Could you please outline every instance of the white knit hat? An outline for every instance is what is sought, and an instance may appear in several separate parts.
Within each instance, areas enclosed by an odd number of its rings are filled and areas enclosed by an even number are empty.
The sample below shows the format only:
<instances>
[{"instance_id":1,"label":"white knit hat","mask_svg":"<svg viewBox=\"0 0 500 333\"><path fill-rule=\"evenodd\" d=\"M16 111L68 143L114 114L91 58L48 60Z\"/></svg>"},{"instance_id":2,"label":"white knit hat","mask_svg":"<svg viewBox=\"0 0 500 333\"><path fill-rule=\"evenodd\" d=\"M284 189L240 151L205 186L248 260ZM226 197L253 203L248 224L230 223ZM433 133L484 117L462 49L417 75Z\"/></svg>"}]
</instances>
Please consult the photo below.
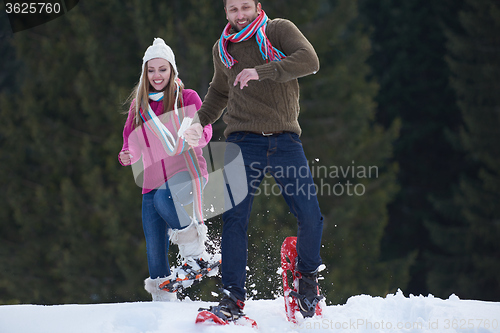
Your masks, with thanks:
<instances>
[{"instance_id":1,"label":"white knit hat","mask_svg":"<svg viewBox=\"0 0 500 333\"><path fill-rule=\"evenodd\" d=\"M177 70L174 53L170 47L166 44L162 38L154 38L153 44L148 47L143 57L143 62L141 71L140 82L142 86L143 82L144 67L147 61L156 58L161 58L167 60L171 64L174 71L175 76L174 81L177 84L178 71ZM135 97L138 98L138 96Z\"/></svg>"},{"instance_id":2,"label":"white knit hat","mask_svg":"<svg viewBox=\"0 0 500 333\"><path fill-rule=\"evenodd\" d=\"M174 54L172 50L165 42L162 38L154 38L153 44L147 48L143 58L143 68L147 61L156 58L161 58L167 60L172 65L176 78L178 75L178 71L176 65L175 58Z\"/></svg>"},{"instance_id":3,"label":"white knit hat","mask_svg":"<svg viewBox=\"0 0 500 333\"><path fill-rule=\"evenodd\" d=\"M177 101L179 97L178 90L179 92L179 84L177 79L178 77L178 72L173 51L164 41L162 38L154 38L153 44L148 47L143 57L143 62L142 66L140 79L139 86L142 86L144 78L143 79L144 71L144 67L147 61L156 58L161 58L167 60L172 66L175 75L174 82L177 87L176 92L175 107L177 110ZM137 90L136 100L139 100L139 90ZM140 106L139 104L136 104L137 111ZM135 120L139 123L139 118Z\"/></svg>"}]
</instances>

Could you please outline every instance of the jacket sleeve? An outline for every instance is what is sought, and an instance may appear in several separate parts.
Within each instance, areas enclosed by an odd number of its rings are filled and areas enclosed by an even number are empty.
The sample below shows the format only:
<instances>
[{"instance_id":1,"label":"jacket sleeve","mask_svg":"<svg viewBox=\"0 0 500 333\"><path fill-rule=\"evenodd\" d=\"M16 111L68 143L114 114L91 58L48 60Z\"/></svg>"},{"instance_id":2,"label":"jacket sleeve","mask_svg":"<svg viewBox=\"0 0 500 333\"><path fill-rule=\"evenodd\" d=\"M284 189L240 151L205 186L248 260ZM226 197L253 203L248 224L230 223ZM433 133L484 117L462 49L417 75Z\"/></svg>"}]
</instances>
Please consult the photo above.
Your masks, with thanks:
<instances>
[{"instance_id":1,"label":"jacket sleeve","mask_svg":"<svg viewBox=\"0 0 500 333\"><path fill-rule=\"evenodd\" d=\"M203 140L200 140L200 144L199 147L205 147L210 141L212 137L213 133L212 125L210 124L209 124L205 126L203 130Z\"/></svg>"},{"instance_id":2,"label":"jacket sleeve","mask_svg":"<svg viewBox=\"0 0 500 333\"><path fill-rule=\"evenodd\" d=\"M207 93L194 121L195 122L199 122L204 127L210 124L212 124L220 118L227 105L229 90L228 79L222 67L223 65L219 57L218 44L218 40L214 45L212 50L214 69L214 74Z\"/></svg>"},{"instance_id":3,"label":"jacket sleeve","mask_svg":"<svg viewBox=\"0 0 500 333\"><path fill-rule=\"evenodd\" d=\"M131 163L132 164L138 161L140 157L142 152L141 153L140 145L137 138L137 134L135 130L133 125L135 108L135 99L131 104L128 114L128 116L124 126L123 133L123 144L120 153L128 150L133 157ZM123 164L118 155L118 160L121 165L127 166Z\"/></svg>"},{"instance_id":4,"label":"jacket sleeve","mask_svg":"<svg viewBox=\"0 0 500 333\"><path fill-rule=\"evenodd\" d=\"M275 47L284 53L286 57L280 61L273 61L255 67L259 76L259 80L270 79L279 82L285 82L315 73L319 70L319 59L312 45L295 25L291 21L283 19L275 19L268 26L266 33L272 44Z\"/></svg>"}]
</instances>

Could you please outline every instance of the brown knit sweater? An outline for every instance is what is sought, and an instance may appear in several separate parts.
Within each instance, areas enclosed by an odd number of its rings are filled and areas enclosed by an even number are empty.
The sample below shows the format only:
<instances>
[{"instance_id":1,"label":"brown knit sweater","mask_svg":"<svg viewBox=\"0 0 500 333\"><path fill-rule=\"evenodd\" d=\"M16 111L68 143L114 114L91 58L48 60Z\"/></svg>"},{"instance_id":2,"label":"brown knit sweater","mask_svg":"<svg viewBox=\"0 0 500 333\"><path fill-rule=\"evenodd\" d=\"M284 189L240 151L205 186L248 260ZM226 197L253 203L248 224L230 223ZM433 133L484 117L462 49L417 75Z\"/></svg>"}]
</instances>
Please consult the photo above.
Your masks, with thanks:
<instances>
[{"instance_id":1,"label":"brown knit sweater","mask_svg":"<svg viewBox=\"0 0 500 333\"><path fill-rule=\"evenodd\" d=\"M219 56L219 41L215 42L213 49L214 75L206 96L198 113L199 120L202 126L214 123L222 114L227 106L227 110L222 119L228 125L224 133L226 137L232 132L241 131L267 132L286 131L294 132L300 135L301 131L298 121L299 109L299 87L297 78L316 73L319 69L319 61L314 49L310 43L293 23L284 19L269 20L266 30L266 34L273 46L284 53L287 57L279 61L266 62L262 57L255 38L239 43L229 43L228 51L238 62L230 69L226 68ZM245 68L255 68L259 76L259 81L254 80L248 81L248 87L241 88L233 85L237 75Z\"/></svg>"}]
</instances>

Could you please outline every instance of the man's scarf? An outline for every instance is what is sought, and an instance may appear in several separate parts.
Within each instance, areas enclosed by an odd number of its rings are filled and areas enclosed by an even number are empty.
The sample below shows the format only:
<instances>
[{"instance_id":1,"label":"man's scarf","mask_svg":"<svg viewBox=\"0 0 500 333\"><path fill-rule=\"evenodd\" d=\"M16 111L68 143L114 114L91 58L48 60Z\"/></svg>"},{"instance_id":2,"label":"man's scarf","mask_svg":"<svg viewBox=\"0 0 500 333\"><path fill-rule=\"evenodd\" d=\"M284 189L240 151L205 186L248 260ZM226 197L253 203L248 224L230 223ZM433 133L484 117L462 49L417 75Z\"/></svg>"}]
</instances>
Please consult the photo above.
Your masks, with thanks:
<instances>
[{"instance_id":1,"label":"man's scarf","mask_svg":"<svg viewBox=\"0 0 500 333\"><path fill-rule=\"evenodd\" d=\"M202 224L204 224L202 203L203 201L203 188L201 168L195 151L185 141L182 137L180 129L186 127L186 123L193 119L184 116L184 105L181 97L181 108L176 107L179 96L179 90L177 90L174 106L174 111L170 113L170 120L174 128L175 133L170 132L166 126L162 123L149 104L147 112L141 111L140 115L146 125L155 135L161 142L167 154L171 156L183 155L192 180L193 192L194 199L193 206L193 219ZM149 94L149 98L155 101L161 101L163 98L163 92L158 93Z\"/></svg>"},{"instance_id":2,"label":"man's scarf","mask_svg":"<svg viewBox=\"0 0 500 333\"><path fill-rule=\"evenodd\" d=\"M219 42L219 53L222 61L227 68L231 68L237 60L236 60L228 53L227 48L229 42L237 43L248 40L255 35L263 59L273 61L279 61L286 57L282 52L272 46L265 32L269 20L263 9L257 18L238 33L230 33L231 25L228 23L224 29Z\"/></svg>"}]
</instances>

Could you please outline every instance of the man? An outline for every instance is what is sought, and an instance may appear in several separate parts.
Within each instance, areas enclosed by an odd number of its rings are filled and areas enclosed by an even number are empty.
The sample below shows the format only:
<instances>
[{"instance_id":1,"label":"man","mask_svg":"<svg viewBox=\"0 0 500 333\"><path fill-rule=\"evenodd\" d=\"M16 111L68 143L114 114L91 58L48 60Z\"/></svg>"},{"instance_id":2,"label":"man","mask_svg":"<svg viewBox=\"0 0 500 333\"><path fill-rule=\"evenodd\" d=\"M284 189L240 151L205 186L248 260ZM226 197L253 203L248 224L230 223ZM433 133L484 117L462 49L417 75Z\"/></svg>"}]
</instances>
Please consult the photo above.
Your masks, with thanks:
<instances>
[{"instance_id":1,"label":"man","mask_svg":"<svg viewBox=\"0 0 500 333\"><path fill-rule=\"evenodd\" d=\"M321 263L320 252L323 220L315 193L307 190L314 187L311 174L304 175L303 169L309 170L300 139L301 129L298 122L299 108L299 87L297 78L318 72L319 60L312 46L292 22L282 19L269 20L258 0L223 0L228 24L213 49L214 75L207 94L194 122L184 134L189 145L196 146L204 127L215 122L227 107L223 120L227 125L225 132L226 140L239 146L245 165L248 194L243 201L223 214L222 249L222 264L221 268L224 297L217 307L212 307L212 311L225 319L233 320L241 316L246 295L245 288L248 243L247 234L250 213L254 196L263 177L269 171L281 187L283 196L298 221L298 244L299 296L297 299L303 315L309 317L314 315L315 306L321 298L318 291L317 272ZM226 170L229 192L235 188L231 186L232 177Z\"/></svg>"}]
</instances>

